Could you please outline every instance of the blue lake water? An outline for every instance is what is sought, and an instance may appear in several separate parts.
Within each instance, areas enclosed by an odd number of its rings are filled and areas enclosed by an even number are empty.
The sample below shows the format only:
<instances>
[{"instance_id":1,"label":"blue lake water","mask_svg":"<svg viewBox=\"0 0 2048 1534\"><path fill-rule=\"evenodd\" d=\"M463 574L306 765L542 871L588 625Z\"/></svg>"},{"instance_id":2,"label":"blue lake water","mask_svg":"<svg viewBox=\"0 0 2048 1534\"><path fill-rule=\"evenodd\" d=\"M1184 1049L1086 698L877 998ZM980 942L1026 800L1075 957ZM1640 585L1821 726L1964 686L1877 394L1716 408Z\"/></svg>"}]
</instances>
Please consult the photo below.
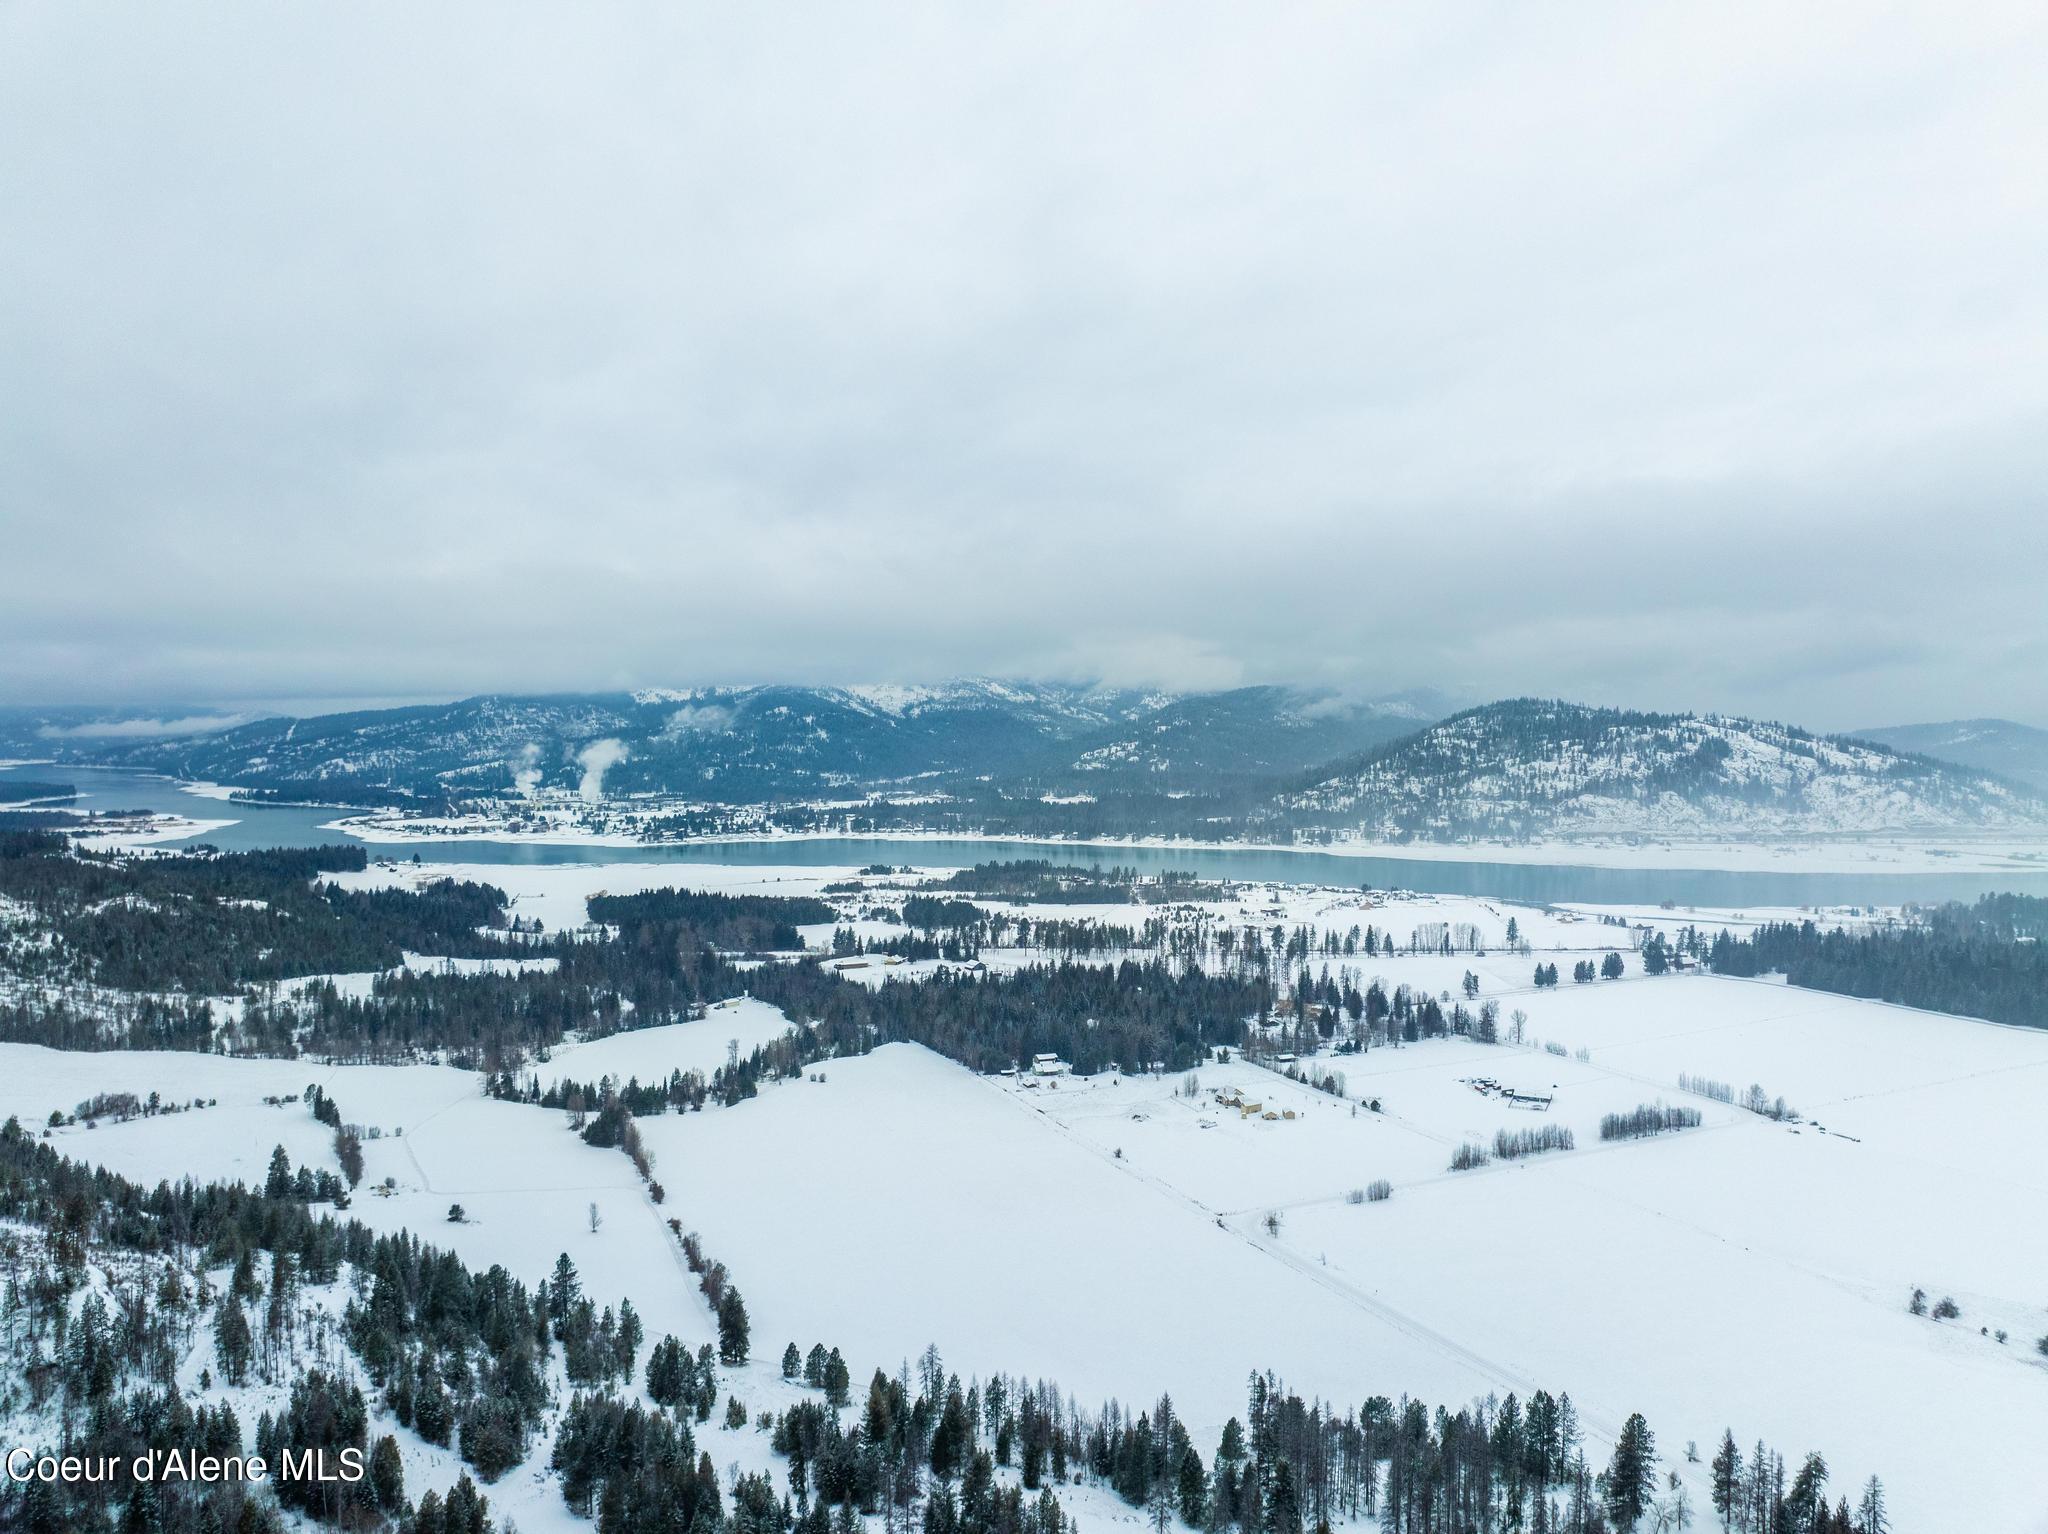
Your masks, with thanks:
<instances>
[{"instance_id":1,"label":"blue lake water","mask_svg":"<svg viewBox=\"0 0 2048 1534\"><path fill-rule=\"evenodd\" d=\"M817 837L753 841L701 841L653 846L603 847L515 844L467 838L438 842L364 842L370 854L443 862L525 865L664 862L736 865L835 866L881 863L930 867L1029 857L1081 864L1123 865L1144 871L1189 870L1207 878L1297 882L1495 896L1520 902L1656 903L1731 908L1971 900L1990 889L2048 896L2048 872L2020 874L1917 872L1800 873L1630 869L1366 857L1251 847L1217 849L1138 847L1034 841ZM168 779L126 772L54 766L0 769L0 776L66 781L78 786L80 810L144 809L236 823L187 840L233 850L352 841L322 827L347 812L331 808L232 804L187 792Z\"/></svg>"}]
</instances>

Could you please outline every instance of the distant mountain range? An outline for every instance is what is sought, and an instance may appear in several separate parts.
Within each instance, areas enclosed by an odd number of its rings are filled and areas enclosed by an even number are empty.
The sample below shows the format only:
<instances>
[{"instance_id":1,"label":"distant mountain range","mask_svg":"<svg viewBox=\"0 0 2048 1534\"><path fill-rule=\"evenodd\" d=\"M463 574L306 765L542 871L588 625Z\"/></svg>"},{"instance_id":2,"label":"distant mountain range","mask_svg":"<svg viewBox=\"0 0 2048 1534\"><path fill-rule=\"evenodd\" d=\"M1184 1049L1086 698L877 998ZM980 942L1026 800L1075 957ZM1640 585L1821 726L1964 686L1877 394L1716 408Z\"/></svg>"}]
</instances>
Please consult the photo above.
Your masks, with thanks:
<instances>
[{"instance_id":1,"label":"distant mountain range","mask_svg":"<svg viewBox=\"0 0 2048 1534\"><path fill-rule=\"evenodd\" d=\"M100 717L83 710L14 710L0 716L0 754L129 767L304 797L368 803L585 787L604 794L671 793L730 804L1001 783L1022 792L1074 795L1137 791L1147 795L1240 793L1411 731L1447 710L1427 693L1353 702L1333 694L1269 686L1184 696L1054 684L967 680L929 687L827 688L772 686L531 697L487 695L439 705L221 724L158 734L133 713Z\"/></svg>"},{"instance_id":2,"label":"distant mountain range","mask_svg":"<svg viewBox=\"0 0 2048 1534\"><path fill-rule=\"evenodd\" d=\"M647 794L733 807L896 799L876 825L1099 836L1155 833L1211 837L1519 840L1600 835L1754 838L2017 829L2048 833L2048 733L1998 721L1865 732L1866 738L1819 736L1782 724L1727 717L1629 712L1523 698L1452 712L1453 700L1423 692L1367 700L1276 685L1179 695L1073 685L964 680L931 687L745 687L548 696L487 695L441 705L235 722L194 713L171 722L84 710L0 711L0 755L140 769L236 785L263 796L368 805L441 806L554 792L609 802Z\"/></svg>"},{"instance_id":3,"label":"distant mountain range","mask_svg":"<svg viewBox=\"0 0 2048 1534\"><path fill-rule=\"evenodd\" d=\"M1858 737L1900 750L1927 755L1992 772L2040 792L2048 792L2048 731L2004 719L1976 719L1938 723L1894 726L1853 732Z\"/></svg>"}]
</instances>

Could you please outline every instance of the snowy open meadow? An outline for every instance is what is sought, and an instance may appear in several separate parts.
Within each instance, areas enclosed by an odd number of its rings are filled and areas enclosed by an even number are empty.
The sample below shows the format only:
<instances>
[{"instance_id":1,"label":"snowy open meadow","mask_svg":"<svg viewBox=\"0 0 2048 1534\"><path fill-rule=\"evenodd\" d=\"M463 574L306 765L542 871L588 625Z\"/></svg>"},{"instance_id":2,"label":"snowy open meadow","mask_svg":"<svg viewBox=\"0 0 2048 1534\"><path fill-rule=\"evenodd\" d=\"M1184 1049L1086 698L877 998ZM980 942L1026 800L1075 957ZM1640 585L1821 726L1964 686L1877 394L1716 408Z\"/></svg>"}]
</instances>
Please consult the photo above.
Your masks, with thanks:
<instances>
[{"instance_id":1,"label":"snowy open meadow","mask_svg":"<svg viewBox=\"0 0 2048 1534\"><path fill-rule=\"evenodd\" d=\"M1401 937L1427 923L1478 927L1484 951L1308 959L1435 996L1466 984L1514 1020L1519 1044L1449 1038L1302 1058L1213 1061L1189 1072L978 1075L914 1044L823 1062L740 1103L637 1121L667 1198L657 1206L626 1156L584 1144L561 1111L486 1097L482 1075L444 1065L388 1066L0 1045L0 1112L37 1129L100 1093L131 1092L194 1109L47 1129L57 1148L145 1183L186 1177L258 1183L276 1145L297 1165L333 1169L334 1143L299 1097L316 1084L365 1135L366 1174L351 1211L379 1231L403 1229L532 1284L567 1252L599 1299L631 1298L652 1337L673 1333L694 1348L717 1333L669 1221L695 1233L745 1292L760 1357L734 1383L751 1407L781 1402L769 1360L789 1341L840 1347L858 1379L936 1346L963 1377L1000 1370L1053 1379L1083 1401L1172 1399L1202 1442L1242 1409L1247 1374L1271 1368L1296 1390L1353 1405L1372 1393L1454 1404L1489 1395L1569 1392L1591 1441L1607 1445L1631 1411L1651 1417L1663 1459L1706 1508L1705 1464L1723 1432L1826 1454L1840 1488L1883 1473L1898 1530L1936 1530L1960 1506L1977 1530L2048 1530L2037 1465L2047 1434L2048 1180L2030 1146L2048 1076L2048 1035L1760 982L1641 970L1637 929L1736 928L1797 913L1534 909L1485 900L1258 886L1175 919L1340 931L1368 923ZM447 876L489 878L551 932L582 927L590 895L685 884L737 893L812 894L852 870L615 865L461 868L376 864L342 881L371 886ZM736 997L695 1020L563 1044L521 1070L542 1085L708 1073L782 1035L790 1021L764 1002ZM501 1488L524 1528L567 1527L540 1458ZM1622 979L1537 989L1534 964L1624 953ZM1604 1141L1602 1120L1649 1105L1695 1109L1696 1125ZM721 1461L769 1467L755 1434L706 1430ZM1032 905L1031 919L1142 921L1126 907ZM1503 1161L1497 1140L1525 1130L1572 1143ZM1952 1320L1908 1313L1914 1289L1957 1302ZM851 977L912 984L936 965L920 961ZM1752 1083L1791 1109L1782 1120L1738 1105ZM870 881L869 912L901 899L901 879ZM873 913L850 925L866 936L903 930Z\"/></svg>"}]
</instances>

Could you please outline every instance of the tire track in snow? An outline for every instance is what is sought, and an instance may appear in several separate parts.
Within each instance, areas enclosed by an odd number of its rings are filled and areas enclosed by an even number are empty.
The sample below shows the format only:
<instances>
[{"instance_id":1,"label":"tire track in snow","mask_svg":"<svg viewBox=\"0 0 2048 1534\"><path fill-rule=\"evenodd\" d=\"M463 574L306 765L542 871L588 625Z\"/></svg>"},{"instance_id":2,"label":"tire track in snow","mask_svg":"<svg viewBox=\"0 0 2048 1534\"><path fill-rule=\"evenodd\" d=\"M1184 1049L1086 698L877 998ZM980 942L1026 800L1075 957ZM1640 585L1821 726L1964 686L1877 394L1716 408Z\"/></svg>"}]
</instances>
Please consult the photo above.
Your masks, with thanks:
<instances>
[{"instance_id":1,"label":"tire track in snow","mask_svg":"<svg viewBox=\"0 0 2048 1534\"><path fill-rule=\"evenodd\" d=\"M1316 1284L1333 1297L1407 1339L1491 1383L1496 1394L1516 1393L1526 1402L1540 1385L1519 1371L1481 1353L1360 1287L1341 1273L1277 1241L1243 1228L1188 1194L1090 1142L1042 1107L976 1073L968 1072L978 1083L1091 1155L1182 1206L1209 1219L1221 1233L1238 1238L1271 1261ZM1572 1398L1584 1438L1610 1448L1619 1438L1621 1423L1608 1412L1582 1398ZM1704 1467L1667 1455L1663 1466L1677 1473L1695 1501L1709 1496ZM1742 1128L1742 1115L1718 1128Z\"/></svg>"},{"instance_id":2,"label":"tire track in snow","mask_svg":"<svg viewBox=\"0 0 2048 1534\"><path fill-rule=\"evenodd\" d=\"M552 1185L515 1187L503 1186L438 1188L433 1183L414 1148L414 1138L417 1132L438 1117L472 1098L466 1096L451 1100L423 1117L410 1127L410 1132L395 1136L403 1142L406 1153L420 1179L422 1191L432 1194L444 1193L474 1197L509 1194L574 1193L596 1193L616 1191L627 1185L623 1183Z\"/></svg>"},{"instance_id":3,"label":"tire track in snow","mask_svg":"<svg viewBox=\"0 0 2048 1534\"><path fill-rule=\"evenodd\" d=\"M1480 1354L1404 1312L1371 1295L1327 1267L1238 1226L1191 1195L1103 1150L1040 1107L977 1075L976 1081L1082 1150L1214 1224L1217 1229L1245 1243L1268 1258L1311 1280L1351 1307L1369 1315L1401 1335L1493 1384L1496 1389L1519 1393L1526 1399L1537 1386L1516 1370ZM1580 1421L1611 1441L1619 1427L1590 1415L1580 1407Z\"/></svg>"},{"instance_id":4,"label":"tire track in snow","mask_svg":"<svg viewBox=\"0 0 2048 1534\"><path fill-rule=\"evenodd\" d=\"M1490 1160L1488 1164L1463 1171L1445 1171L1396 1184L1397 1191L1407 1192L1447 1185L1466 1185L1489 1177L1522 1173L1541 1174L1588 1158L1646 1150L1655 1145L1675 1143L1676 1133L1592 1145L1584 1150L1558 1151L1505 1160ZM1266 1211L1292 1211L1348 1202L1352 1189L1338 1194L1322 1195L1218 1212L1225 1218L1233 1219ZM1759 1131L1772 1126L1764 1119L1748 1125L1739 1117L1682 1131L1690 1140L1713 1133L1743 1130Z\"/></svg>"}]
</instances>

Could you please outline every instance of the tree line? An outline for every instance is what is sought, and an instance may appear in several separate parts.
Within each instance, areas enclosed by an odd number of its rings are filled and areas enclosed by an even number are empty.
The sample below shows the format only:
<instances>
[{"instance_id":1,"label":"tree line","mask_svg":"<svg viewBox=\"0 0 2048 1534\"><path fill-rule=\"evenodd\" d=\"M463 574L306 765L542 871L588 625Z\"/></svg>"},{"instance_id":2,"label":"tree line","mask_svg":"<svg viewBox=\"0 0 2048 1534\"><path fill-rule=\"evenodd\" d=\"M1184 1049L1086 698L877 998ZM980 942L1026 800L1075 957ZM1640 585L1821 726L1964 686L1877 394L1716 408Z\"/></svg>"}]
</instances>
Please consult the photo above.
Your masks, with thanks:
<instances>
[{"instance_id":1,"label":"tree line","mask_svg":"<svg viewBox=\"0 0 2048 1534\"><path fill-rule=\"evenodd\" d=\"M1812 920L1764 924L1746 938L1722 931L1707 949L1707 961L1717 973L1744 977L1782 971L1793 985L2024 1026L2048 1027L2048 899L2009 895L1987 895L1970 906L1954 903L1923 912L1917 924L1854 934L1840 927L1824 930Z\"/></svg>"},{"instance_id":2,"label":"tree line","mask_svg":"<svg viewBox=\"0 0 2048 1534\"><path fill-rule=\"evenodd\" d=\"M345 890L320 875L364 869L367 860L361 847L321 847L142 858L71 851L65 837L48 831L0 831L0 895L29 909L37 940L6 944L6 968L27 979L86 982L125 990L220 995L295 976L393 968L408 950L456 956L503 954L504 943L477 930L504 925L505 894L492 886L442 879L421 890Z\"/></svg>"},{"instance_id":3,"label":"tree line","mask_svg":"<svg viewBox=\"0 0 2048 1534\"><path fill-rule=\"evenodd\" d=\"M228 1453L360 1449L373 1473L354 1485L277 1488L285 1504L337 1524L392 1521L408 1534L481 1534L489 1519L473 1485L404 1502L402 1480L376 1474L382 1446L367 1441L368 1403L343 1360L352 1355L378 1400L425 1441L453 1448L480 1481L490 1482L527 1456L549 1400L548 1360L559 1345L570 1381L602 1389L632 1378L642 1333L629 1301L598 1311L567 1260L531 1290L500 1266L480 1273L408 1233L380 1234L304 1200L300 1183L278 1156L263 1189L187 1180L146 1189L115 1174L65 1158L10 1119L0 1129L0 1218L40 1233L39 1251L9 1246L2 1336L18 1362L24 1405L58 1412L66 1453L106 1452L124 1461L151 1447L219 1443ZM129 1484L39 1482L0 1491L0 1525L43 1530L210 1531L262 1534L279 1527L267 1502L238 1485L179 1482ZM176 1363L201 1325L210 1328L223 1383L291 1379L291 1401L276 1415L264 1414L247 1441L229 1409L194 1406L178 1391ZM85 1283L89 1250L129 1268L110 1305ZM307 1293L348 1274L355 1292L337 1316L303 1305Z\"/></svg>"}]
</instances>

